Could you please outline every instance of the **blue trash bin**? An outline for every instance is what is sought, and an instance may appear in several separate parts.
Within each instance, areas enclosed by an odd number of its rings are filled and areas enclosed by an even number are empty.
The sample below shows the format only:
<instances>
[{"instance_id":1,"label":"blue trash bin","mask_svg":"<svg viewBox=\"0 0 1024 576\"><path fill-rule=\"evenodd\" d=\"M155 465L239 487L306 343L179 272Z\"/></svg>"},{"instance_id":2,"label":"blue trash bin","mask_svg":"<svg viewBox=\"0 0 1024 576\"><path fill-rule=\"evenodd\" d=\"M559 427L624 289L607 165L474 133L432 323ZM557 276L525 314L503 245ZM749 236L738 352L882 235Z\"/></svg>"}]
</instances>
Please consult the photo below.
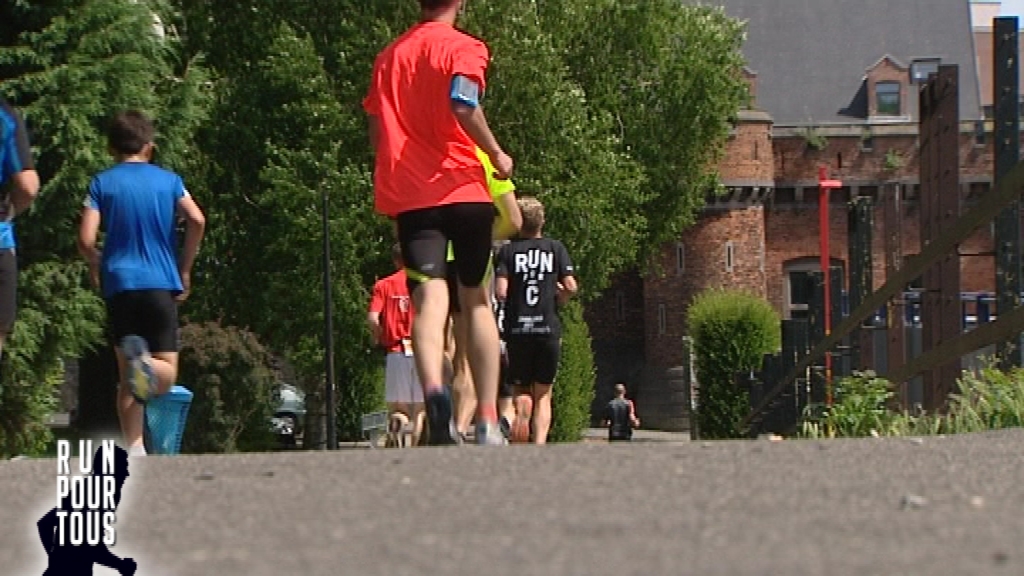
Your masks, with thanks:
<instances>
[{"instance_id":1,"label":"blue trash bin","mask_svg":"<svg viewBox=\"0 0 1024 576\"><path fill-rule=\"evenodd\" d=\"M145 403L145 436L147 452L153 454L171 455L180 453L181 444L193 393L183 386L176 385L166 394L154 397Z\"/></svg>"}]
</instances>

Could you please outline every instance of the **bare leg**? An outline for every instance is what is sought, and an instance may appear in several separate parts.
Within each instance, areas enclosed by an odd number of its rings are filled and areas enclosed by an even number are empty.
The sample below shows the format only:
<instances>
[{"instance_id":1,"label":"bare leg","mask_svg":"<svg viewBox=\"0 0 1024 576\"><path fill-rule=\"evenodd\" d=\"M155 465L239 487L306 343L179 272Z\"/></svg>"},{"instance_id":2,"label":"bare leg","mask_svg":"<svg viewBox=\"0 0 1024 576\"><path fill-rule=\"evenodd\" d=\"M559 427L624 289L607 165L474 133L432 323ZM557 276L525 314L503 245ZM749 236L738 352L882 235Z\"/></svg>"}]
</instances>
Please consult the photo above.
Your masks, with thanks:
<instances>
[{"instance_id":1,"label":"bare leg","mask_svg":"<svg viewBox=\"0 0 1024 576\"><path fill-rule=\"evenodd\" d=\"M419 446L425 422L425 408L423 403L416 403L409 405L409 418L413 423L412 441L412 446Z\"/></svg>"},{"instance_id":2,"label":"bare leg","mask_svg":"<svg viewBox=\"0 0 1024 576\"><path fill-rule=\"evenodd\" d=\"M179 354L176 352L154 352L152 355L152 364L153 370L157 377L158 383L158 394L167 394L177 381L178 373L178 362Z\"/></svg>"},{"instance_id":3,"label":"bare leg","mask_svg":"<svg viewBox=\"0 0 1024 576\"><path fill-rule=\"evenodd\" d=\"M388 420L388 428L386 444L387 447L401 447L401 437L406 424L409 422L409 412L407 404L396 402L387 402Z\"/></svg>"},{"instance_id":4,"label":"bare leg","mask_svg":"<svg viewBox=\"0 0 1024 576\"><path fill-rule=\"evenodd\" d=\"M499 398L497 405L498 405L499 417L504 417L508 423L514 422L515 414L515 408L512 398Z\"/></svg>"},{"instance_id":5,"label":"bare leg","mask_svg":"<svg viewBox=\"0 0 1024 576\"><path fill-rule=\"evenodd\" d=\"M532 389L534 402L533 423L534 444L546 444L546 440L549 432L551 421L551 384L534 384Z\"/></svg>"},{"instance_id":6,"label":"bare leg","mask_svg":"<svg viewBox=\"0 0 1024 576\"><path fill-rule=\"evenodd\" d=\"M121 429L126 449L141 449L144 444L143 438L144 424L144 413L143 406L135 401L127 382L128 367L124 356L119 346L115 351L118 366L119 382L117 400L117 410Z\"/></svg>"},{"instance_id":7,"label":"bare leg","mask_svg":"<svg viewBox=\"0 0 1024 576\"><path fill-rule=\"evenodd\" d=\"M473 387L474 383L470 369L467 352L468 326L462 314L452 316L455 345L453 359L454 376L452 382L453 399L456 427L460 434L467 434L476 408L476 395Z\"/></svg>"},{"instance_id":8,"label":"bare leg","mask_svg":"<svg viewBox=\"0 0 1024 576\"><path fill-rule=\"evenodd\" d=\"M417 286L413 293L415 316L412 329L412 337L417 371L424 390L425 397L440 391L443 387L443 372L445 341L444 335L448 306L448 293L445 279L431 279Z\"/></svg>"},{"instance_id":9,"label":"bare leg","mask_svg":"<svg viewBox=\"0 0 1024 576\"><path fill-rule=\"evenodd\" d=\"M499 336L486 285L470 288L459 284L459 297L462 308L462 315L467 324L467 343L466 350L476 391L478 422L496 422L497 393L500 362Z\"/></svg>"}]
</instances>

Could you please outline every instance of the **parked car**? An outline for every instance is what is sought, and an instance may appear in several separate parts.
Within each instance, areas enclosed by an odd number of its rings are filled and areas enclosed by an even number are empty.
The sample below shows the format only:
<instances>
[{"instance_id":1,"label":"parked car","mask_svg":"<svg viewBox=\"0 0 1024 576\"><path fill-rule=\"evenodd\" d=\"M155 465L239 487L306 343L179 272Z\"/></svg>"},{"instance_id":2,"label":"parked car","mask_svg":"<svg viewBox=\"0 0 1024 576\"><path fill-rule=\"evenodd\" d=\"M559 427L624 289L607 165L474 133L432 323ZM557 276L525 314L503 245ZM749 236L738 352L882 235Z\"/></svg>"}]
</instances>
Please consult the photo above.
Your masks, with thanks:
<instances>
[{"instance_id":1,"label":"parked car","mask_svg":"<svg viewBox=\"0 0 1024 576\"><path fill-rule=\"evenodd\" d=\"M297 437L301 435L302 427L306 413L304 398L304 393L294 386L287 384L282 384L278 390L278 403L271 421L272 428L284 447L294 447L297 443Z\"/></svg>"}]
</instances>

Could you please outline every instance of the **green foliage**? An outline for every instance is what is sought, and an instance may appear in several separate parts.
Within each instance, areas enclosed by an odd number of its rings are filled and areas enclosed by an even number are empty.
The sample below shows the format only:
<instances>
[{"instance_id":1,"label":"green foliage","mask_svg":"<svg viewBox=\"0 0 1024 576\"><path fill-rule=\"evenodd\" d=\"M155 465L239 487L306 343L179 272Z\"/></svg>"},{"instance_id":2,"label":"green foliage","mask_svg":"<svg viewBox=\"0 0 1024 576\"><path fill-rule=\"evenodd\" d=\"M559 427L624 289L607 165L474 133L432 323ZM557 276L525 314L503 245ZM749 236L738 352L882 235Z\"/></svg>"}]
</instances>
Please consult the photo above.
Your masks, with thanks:
<instances>
[{"instance_id":1,"label":"green foliage","mask_svg":"<svg viewBox=\"0 0 1024 576\"><path fill-rule=\"evenodd\" d=\"M548 435L552 442L575 442L580 440L590 421L590 408L594 397L596 372L588 327L583 318L583 308L579 302L573 301L564 306L560 312L563 324L562 351L556 383L552 386L552 426Z\"/></svg>"},{"instance_id":2,"label":"green foliage","mask_svg":"<svg viewBox=\"0 0 1024 576\"><path fill-rule=\"evenodd\" d=\"M313 406L324 381L320 192L328 191L340 436L355 437L360 414L381 406L381 363L363 326L368 287L389 269L390 225L372 211L371 152L361 105L376 53L416 21L416 5L408 0L325 0L318 2L175 0L59 0L0 4L0 91L27 112L44 189L32 212L19 218L22 265L27 272L40 262L75 262L74 231L82 195L92 174L108 165L102 123L116 110L131 107L148 112L158 120L159 161L181 173L208 216L208 233L193 275L193 295L181 311L185 319L242 327L290 360ZM538 195L547 205L549 233L565 242L577 261L583 300L597 296L612 274L635 265L692 220L714 180L713 167L744 89L740 71L742 27L719 9L684 6L675 1L491 0L468 3L463 26L487 39L493 55L485 107L497 136L517 161L516 181L521 193ZM67 306L76 311L86 305L83 299ZM155 15L163 23L161 36L154 28Z\"/></svg>"},{"instance_id":3,"label":"green foliage","mask_svg":"<svg viewBox=\"0 0 1024 576\"><path fill-rule=\"evenodd\" d=\"M748 100L748 89L742 75L744 24L726 15L722 7L690 4L673 0L561 0L544 11L555 37L559 37L573 78L580 84L592 109L612 117L619 148L642 166L646 177L641 213L645 227L639 230L642 255L656 255L664 242L676 239L683 228L692 223L716 184L715 163L722 156L734 115Z\"/></svg>"},{"instance_id":4,"label":"green foliage","mask_svg":"<svg viewBox=\"0 0 1024 576\"><path fill-rule=\"evenodd\" d=\"M0 424L3 428L5 451L33 453L49 434L43 423L52 411L53 380L62 358L75 357L100 340L104 318L102 303L95 294L83 288L86 277L74 244L83 195L93 174L109 165L103 129L106 119L119 110L130 107L144 110L158 119L160 161L173 167L187 168L193 155L191 140L197 124L204 120L206 71L196 61L181 58L179 40L171 34L161 39L154 29L154 9L163 10L162 3L113 0L68 0L57 2L6 2L0 12L0 92L25 113L43 189L31 210L17 218L19 274L19 314L10 342L5 346Z\"/></svg>"},{"instance_id":5,"label":"green foliage","mask_svg":"<svg viewBox=\"0 0 1024 576\"><path fill-rule=\"evenodd\" d=\"M51 435L46 422L55 409L57 393L64 376L62 359L78 357L100 339L105 311L103 305L97 296L81 287L85 268L81 263L66 265L56 262L43 262L21 272L19 280L19 315L13 331L4 347L0 375L0 457L19 454L34 455L44 449Z\"/></svg>"},{"instance_id":6,"label":"green foliage","mask_svg":"<svg viewBox=\"0 0 1024 576\"><path fill-rule=\"evenodd\" d=\"M192 391L194 395L182 444L182 453L195 453L251 451L268 450L274 446L274 439L270 427L270 419L278 401L277 386L271 367L270 356L254 334L231 327L225 328L213 323L186 324L181 331L182 346L179 363L179 382Z\"/></svg>"},{"instance_id":7,"label":"green foliage","mask_svg":"<svg viewBox=\"0 0 1024 576\"><path fill-rule=\"evenodd\" d=\"M466 28L486 38L494 58L488 72L488 90L484 108L500 142L515 158L517 195L535 195L546 205L546 233L563 241L579 265L577 272L584 300L600 292L607 284L609 275L637 261L646 224L643 206L648 197L642 166L625 152L613 114L592 106L582 86L577 82L558 48L557 31L544 29L537 17L536 4L505 0L474 4L467 11Z\"/></svg>"},{"instance_id":8,"label":"green foliage","mask_svg":"<svg viewBox=\"0 0 1024 576\"><path fill-rule=\"evenodd\" d=\"M743 437L739 424L749 410L749 393L736 385L736 374L759 368L764 354L779 349L781 336L780 320L771 305L761 298L740 291L711 289L702 293L695 299L688 312L688 330L694 342L697 376L700 387L698 417L701 434L708 438L732 438Z\"/></svg>"},{"instance_id":9,"label":"green foliage","mask_svg":"<svg viewBox=\"0 0 1024 576\"><path fill-rule=\"evenodd\" d=\"M914 436L934 434L957 434L1024 426L1024 369L1016 368L1009 372L1000 371L993 363L987 361L980 370L963 372L958 382L958 393L951 395L947 411L943 414L914 414L887 409L887 402L892 397L891 384L869 372L839 381L836 404L818 414L808 413L802 425L801 435L807 437Z\"/></svg>"},{"instance_id":10,"label":"green foliage","mask_svg":"<svg viewBox=\"0 0 1024 576\"><path fill-rule=\"evenodd\" d=\"M802 135L805 141L807 148L816 151L823 151L827 146L828 142L827 138L823 135L814 127L808 127L803 130Z\"/></svg>"},{"instance_id":11,"label":"green foliage","mask_svg":"<svg viewBox=\"0 0 1024 576\"><path fill-rule=\"evenodd\" d=\"M886 170L897 170L903 166L905 162L903 157L900 151L895 149L889 149L886 153L884 161L884 166Z\"/></svg>"},{"instance_id":12,"label":"green foliage","mask_svg":"<svg viewBox=\"0 0 1024 576\"><path fill-rule=\"evenodd\" d=\"M868 371L838 380L835 387L836 400L830 408L814 407L808 412L809 416L816 410L821 412L820 416L806 418L803 424L804 435L834 437L838 436L851 437L885 433L893 426L896 415L889 410L887 405L894 395L889 382L876 376L873 372Z\"/></svg>"}]
</instances>

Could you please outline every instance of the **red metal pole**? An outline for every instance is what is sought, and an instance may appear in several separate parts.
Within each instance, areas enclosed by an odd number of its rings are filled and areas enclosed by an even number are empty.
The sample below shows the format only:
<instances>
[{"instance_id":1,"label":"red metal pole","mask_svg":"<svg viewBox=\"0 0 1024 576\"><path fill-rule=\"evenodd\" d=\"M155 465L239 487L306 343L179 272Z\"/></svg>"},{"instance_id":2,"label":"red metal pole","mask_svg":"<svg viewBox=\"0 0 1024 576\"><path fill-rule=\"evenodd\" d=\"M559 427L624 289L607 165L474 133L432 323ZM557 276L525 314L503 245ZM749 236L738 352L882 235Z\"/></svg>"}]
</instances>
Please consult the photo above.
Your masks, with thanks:
<instances>
[{"instance_id":1,"label":"red metal pole","mask_svg":"<svg viewBox=\"0 0 1024 576\"><path fill-rule=\"evenodd\" d=\"M830 260L830 231L829 208L829 193L832 189L841 188L841 181L828 179L827 167L823 165L819 167L819 234L820 266L823 274L824 290L824 333L826 338L831 334L831 305ZM826 395L826 405L831 406L833 402L832 385L832 360L830 351L826 351L824 359Z\"/></svg>"}]
</instances>

